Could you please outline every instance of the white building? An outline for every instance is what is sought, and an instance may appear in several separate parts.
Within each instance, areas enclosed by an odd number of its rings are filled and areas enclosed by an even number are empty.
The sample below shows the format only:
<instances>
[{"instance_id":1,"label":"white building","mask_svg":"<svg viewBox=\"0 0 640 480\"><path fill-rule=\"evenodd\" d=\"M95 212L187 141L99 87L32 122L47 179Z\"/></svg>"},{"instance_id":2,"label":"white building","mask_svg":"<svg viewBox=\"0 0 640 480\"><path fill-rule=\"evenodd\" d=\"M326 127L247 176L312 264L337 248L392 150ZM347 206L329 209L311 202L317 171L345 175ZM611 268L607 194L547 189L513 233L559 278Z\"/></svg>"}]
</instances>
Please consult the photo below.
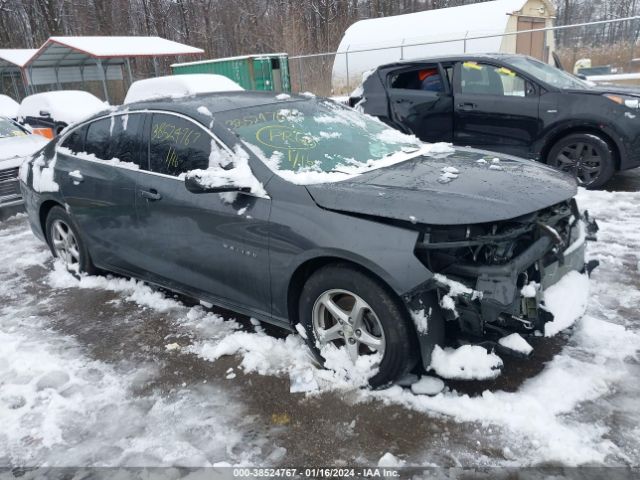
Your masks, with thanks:
<instances>
[{"instance_id":1,"label":"white building","mask_svg":"<svg viewBox=\"0 0 640 480\"><path fill-rule=\"evenodd\" d=\"M505 35L506 33L552 27L556 8L547 0L494 0L481 3L395 16L363 20L355 23L347 29L339 46L332 71L332 84L334 93L343 93L359 84L363 73L377 66L395 61L461 53L524 53L548 62L554 47L553 31ZM476 38L495 34L490 38Z\"/></svg>"}]
</instances>

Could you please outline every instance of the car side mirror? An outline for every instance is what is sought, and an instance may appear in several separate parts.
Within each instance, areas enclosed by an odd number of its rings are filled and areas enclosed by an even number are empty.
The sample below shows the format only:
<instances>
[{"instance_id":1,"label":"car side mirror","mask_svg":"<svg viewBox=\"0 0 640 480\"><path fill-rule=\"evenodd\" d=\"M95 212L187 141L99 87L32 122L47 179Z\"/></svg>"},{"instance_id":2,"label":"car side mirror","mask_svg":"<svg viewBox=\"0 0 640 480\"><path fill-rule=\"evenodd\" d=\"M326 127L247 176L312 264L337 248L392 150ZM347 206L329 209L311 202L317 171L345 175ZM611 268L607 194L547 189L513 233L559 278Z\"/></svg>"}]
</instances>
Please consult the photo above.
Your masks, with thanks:
<instances>
[{"instance_id":1,"label":"car side mirror","mask_svg":"<svg viewBox=\"0 0 640 480\"><path fill-rule=\"evenodd\" d=\"M40 110L39 115L44 118L50 118L51 116L50 112L46 110Z\"/></svg>"},{"instance_id":2,"label":"car side mirror","mask_svg":"<svg viewBox=\"0 0 640 480\"><path fill-rule=\"evenodd\" d=\"M229 184L227 185L219 185L214 186L209 183L204 181L200 176L187 174L185 178L185 186L188 191L192 193L214 193L237 192L249 192L250 188L241 187Z\"/></svg>"},{"instance_id":3,"label":"car side mirror","mask_svg":"<svg viewBox=\"0 0 640 480\"><path fill-rule=\"evenodd\" d=\"M583 74L576 74L576 77L582 80L587 80L587 76Z\"/></svg>"}]
</instances>

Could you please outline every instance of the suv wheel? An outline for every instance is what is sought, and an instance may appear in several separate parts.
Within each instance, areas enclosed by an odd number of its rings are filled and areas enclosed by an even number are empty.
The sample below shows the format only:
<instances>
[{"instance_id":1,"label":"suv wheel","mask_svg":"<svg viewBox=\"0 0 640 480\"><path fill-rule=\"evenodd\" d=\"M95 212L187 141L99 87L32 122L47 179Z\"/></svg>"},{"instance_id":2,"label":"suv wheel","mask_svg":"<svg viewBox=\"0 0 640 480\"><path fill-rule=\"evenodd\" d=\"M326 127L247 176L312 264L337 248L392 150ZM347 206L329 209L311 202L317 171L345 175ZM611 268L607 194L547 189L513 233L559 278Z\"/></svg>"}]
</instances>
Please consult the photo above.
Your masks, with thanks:
<instances>
[{"instance_id":1,"label":"suv wheel","mask_svg":"<svg viewBox=\"0 0 640 480\"><path fill-rule=\"evenodd\" d=\"M63 261L67 269L74 274L82 273L95 274L96 270L91 260L85 245L81 238L77 229L68 213L61 207L56 206L51 209L47 217L46 224L46 234L47 240L53 255Z\"/></svg>"},{"instance_id":2,"label":"suv wheel","mask_svg":"<svg viewBox=\"0 0 640 480\"><path fill-rule=\"evenodd\" d=\"M304 287L299 304L299 317L307 335L307 343L316 359L324 366L325 359L321 356L323 348L330 344L345 349L350 360L355 364L360 356L379 355L376 373L368 379L371 387L380 387L391 383L409 371L416 364L417 340L414 332L410 326L404 308L374 279L359 270L346 265L331 265L320 269L309 278Z\"/></svg>"},{"instance_id":3,"label":"suv wheel","mask_svg":"<svg viewBox=\"0 0 640 480\"><path fill-rule=\"evenodd\" d=\"M551 166L574 175L580 185L590 189L596 189L602 187L611 177L615 171L614 154L609 144L599 136L592 134L571 134L557 142L549 152L547 162Z\"/></svg>"}]
</instances>

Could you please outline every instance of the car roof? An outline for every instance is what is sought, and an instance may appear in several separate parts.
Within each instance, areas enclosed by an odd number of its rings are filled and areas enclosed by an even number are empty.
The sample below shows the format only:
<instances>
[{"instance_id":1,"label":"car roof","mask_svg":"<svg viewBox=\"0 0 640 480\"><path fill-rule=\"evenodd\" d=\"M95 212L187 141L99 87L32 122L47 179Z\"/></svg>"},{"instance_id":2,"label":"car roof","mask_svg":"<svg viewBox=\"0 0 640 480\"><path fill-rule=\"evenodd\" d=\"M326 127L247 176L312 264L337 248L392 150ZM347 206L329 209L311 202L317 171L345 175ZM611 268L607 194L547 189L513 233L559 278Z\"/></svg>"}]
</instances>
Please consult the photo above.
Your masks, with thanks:
<instances>
[{"instance_id":1,"label":"car roof","mask_svg":"<svg viewBox=\"0 0 640 480\"><path fill-rule=\"evenodd\" d=\"M448 62L463 61L489 59L494 60L513 58L516 57L527 57L523 55L508 53L478 53L472 54L467 54L445 55L439 56L425 57L405 60L392 62L377 67L377 69L395 65L409 64L408 65L419 62Z\"/></svg>"},{"instance_id":2,"label":"car roof","mask_svg":"<svg viewBox=\"0 0 640 480\"><path fill-rule=\"evenodd\" d=\"M172 111L191 115L197 112L199 107L205 107L213 114L238 109L310 99L305 96L284 94L276 92L252 91L232 91L230 92L218 92L204 93L180 97L171 97L154 99L124 105L117 110L133 110L156 109Z\"/></svg>"},{"instance_id":3,"label":"car roof","mask_svg":"<svg viewBox=\"0 0 640 480\"><path fill-rule=\"evenodd\" d=\"M104 116L105 114L143 112L149 110L161 110L181 114L197 120L204 125L209 125L215 116L219 113L245 108L258 107L266 105L283 105L288 103L311 100L315 97L304 95L285 94L280 92L250 91L233 91L229 92L210 92L179 97L170 97L153 99L121 105L108 112L103 112L86 120L89 121Z\"/></svg>"}]
</instances>

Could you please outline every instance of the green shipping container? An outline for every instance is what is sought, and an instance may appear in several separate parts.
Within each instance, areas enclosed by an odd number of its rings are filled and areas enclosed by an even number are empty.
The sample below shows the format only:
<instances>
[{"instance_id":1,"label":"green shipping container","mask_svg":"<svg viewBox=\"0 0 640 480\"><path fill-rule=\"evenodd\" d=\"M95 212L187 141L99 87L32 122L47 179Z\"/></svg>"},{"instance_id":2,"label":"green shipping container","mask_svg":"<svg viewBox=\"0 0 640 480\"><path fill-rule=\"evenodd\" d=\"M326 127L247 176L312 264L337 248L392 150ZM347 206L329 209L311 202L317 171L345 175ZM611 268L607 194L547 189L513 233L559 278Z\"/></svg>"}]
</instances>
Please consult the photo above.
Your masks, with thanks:
<instances>
[{"instance_id":1,"label":"green shipping container","mask_svg":"<svg viewBox=\"0 0 640 480\"><path fill-rule=\"evenodd\" d=\"M283 92L291 92L291 86L288 59L288 55L283 53L275 54L252 55L175 64L171 65L172 74L177 75L183 74L210 73L226 76L247 90L257 90Z\"/></svg>"}]
</instances>

